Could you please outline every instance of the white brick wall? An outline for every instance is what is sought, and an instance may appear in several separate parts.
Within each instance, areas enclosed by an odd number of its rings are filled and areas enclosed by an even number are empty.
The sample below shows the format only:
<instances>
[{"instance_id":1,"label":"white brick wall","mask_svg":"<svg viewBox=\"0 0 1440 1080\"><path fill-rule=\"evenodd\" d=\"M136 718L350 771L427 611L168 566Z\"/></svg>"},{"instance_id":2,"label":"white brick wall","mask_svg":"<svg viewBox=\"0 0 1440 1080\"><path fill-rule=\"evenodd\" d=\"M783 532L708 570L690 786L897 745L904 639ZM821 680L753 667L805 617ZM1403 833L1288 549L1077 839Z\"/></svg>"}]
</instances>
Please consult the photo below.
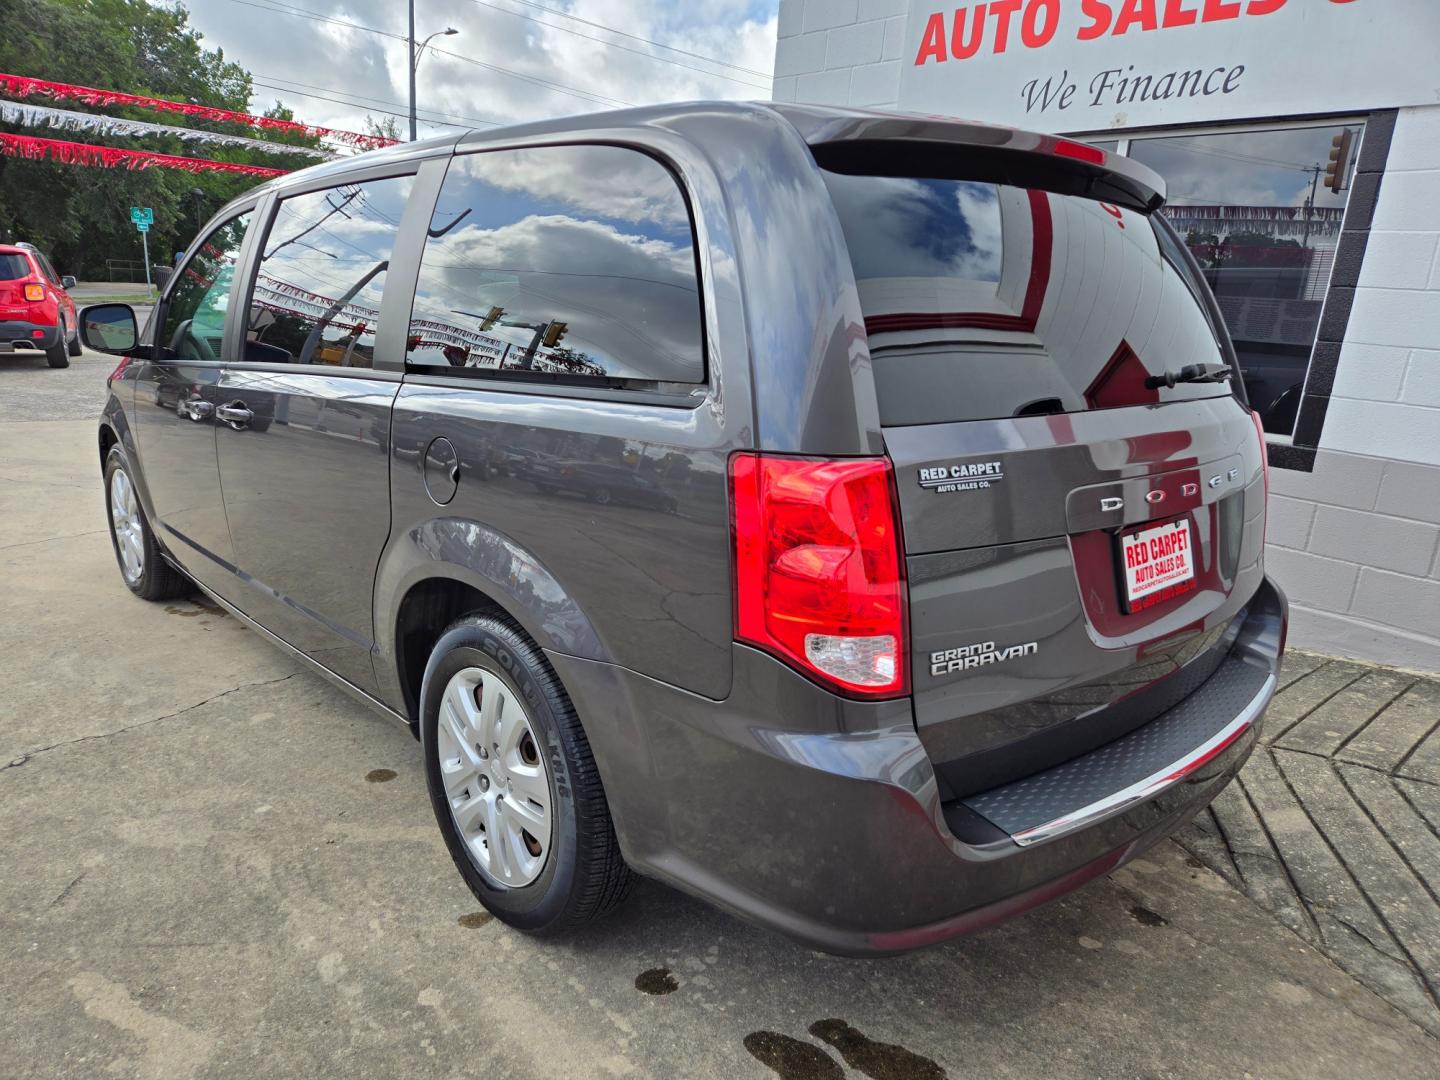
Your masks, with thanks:
<instances>
[{"instance_id":1,"label":"white brick wall","mask_svg":"<svg viewBox=\"0 0 1440 1080\"><path fill-rule=\"evenodd\" d=\"M780 0L774 88L771 93L776 100L893 108L898 99L900 71L907 0Z\"/></svg>"}]
</instances>

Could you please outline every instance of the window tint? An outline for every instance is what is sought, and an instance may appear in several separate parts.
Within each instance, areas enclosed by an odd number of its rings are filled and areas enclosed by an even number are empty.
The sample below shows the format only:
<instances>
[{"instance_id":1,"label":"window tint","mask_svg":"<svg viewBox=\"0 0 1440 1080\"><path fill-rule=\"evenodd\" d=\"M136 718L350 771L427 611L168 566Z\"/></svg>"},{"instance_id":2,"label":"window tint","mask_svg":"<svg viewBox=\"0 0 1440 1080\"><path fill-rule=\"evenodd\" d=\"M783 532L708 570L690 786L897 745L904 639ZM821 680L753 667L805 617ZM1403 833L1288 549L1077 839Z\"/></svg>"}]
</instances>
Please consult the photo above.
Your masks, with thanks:
<instances>
[{"instance_id":1,"label":"window tint","mask_svg":"<svg viewBox=\"0 0 1440 1080\"><path fill-rule=\"evenodd\" d=\"M704 381L700 304L691 221L676 180L664 165L637 150L578 145L461 155L451 161L433 218L419 276L409 333L407 360L412 368L536 373L585 380Z\"/></svg>"},{"instance_id":2,"label":"window tint","mask_svg":"<svg viewBox=\"0 0 1440 1080\"><path fill-rule=\"evenodd\" d=\"M281 200L265 243L249 306L244 357L245 361L373 368L375 335L385 280L401 216L414 181L411 176L358 183Z\"/></svg>"},{"instance_id":3,"label":"window tint","mask_svg":"<svg viewBox=\"0 0 1440 1080\"><path fill-rule=\"evenodd\" d=\"M1227 383L1183 383L1174 387L1150 386L1146 379L1192 364L1223 364L1219 342L1183 271L1166 258L1154 223L1141 214L1084 198L1007 185L951 179L862 176L824 172L851 258L874 367L882 423L904 425L1082 411L1229 394Z\"/></svg>"},{"instance_id":4,"label":"window tint","mask_svg":"<svg viewBox=\"0 0 1440 1080\"><path fill-rule=\"evenodd\" d=\"M36 259L45 277L49 279L52 283L58 284L61 276L57 273L45 254L38 249L32 249L32 252Z\"/></svg>"},{"instance_id":5,"label":"window tint","mask_svg":"<svg viewBox=\"0 0 1440 1080\"><path fill-rule=\"evenodd\" d=\"M1165 213L1195 257L1215 294L1238 354L1250 400L1260 412L1267 431L1288 435L1293 429L1339 239L1363 125L1333 126L1137 139L1130 141L1129 154L1166 177L1170 197Z\"/></svg>"},{"instance_id":6,"label":"window tint","mask_svg":"<svg viewBox=\"0 0 1440 1080\"><path fill-rule=\"evenodd\" d=\"M16 253L0 253L0 280L17 280L29 276L30 272L29 263L23 255Z\"/></svg>"},{"instance_id":7,"label":"window tint","mask_svg":"<svg viewBox=\"0 0 1440 1080\"><path fill-rule=\"evenodd\" d=\"M160 343L182 359L219 360L230 289L241 246L251 218L251 211L246 211L216 228L201 242L193 255L178 272L178 279L168 296Z\"/></svg>"}]
</instances>

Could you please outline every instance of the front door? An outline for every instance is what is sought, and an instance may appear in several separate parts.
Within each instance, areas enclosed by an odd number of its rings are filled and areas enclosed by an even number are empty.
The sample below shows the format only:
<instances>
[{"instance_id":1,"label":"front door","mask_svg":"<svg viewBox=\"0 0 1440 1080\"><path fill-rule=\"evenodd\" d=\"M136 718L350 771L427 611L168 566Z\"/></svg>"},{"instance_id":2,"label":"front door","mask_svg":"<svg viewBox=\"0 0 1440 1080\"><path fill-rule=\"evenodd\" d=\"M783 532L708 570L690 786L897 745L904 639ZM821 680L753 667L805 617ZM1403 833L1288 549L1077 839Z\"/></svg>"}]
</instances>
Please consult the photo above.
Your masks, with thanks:
<instances>
[{"instance_id":1,"label":"front door","mask_svg":"<svg viewBox=\"0 0 1440 1080\"><path fill-rule=\"evenodd\" d=\"M195 580L233 601L232 549L217 470L214 415L220 378L225 324L235 271L252 212L246 211L218 226L193 248L189 258L180 266L148 329L154 336L154 359L144 364L137 379L134 413L141 482L149 499L151 519L165 547Z\"/></svg>"},{"instance_id":2,"label":"front door","mask_svg":"<svg viewBox=\"0 0 1440 1080\"><path fill-rule=\"evenodd\" d=\"M282 639L363 690L374 690L372 600L375 569L389 532L389 442L391 405L400 386L400 372L374 369L378 324L391 253L414 177L393 177L282 198L261 251L249 302L241 358L226 368L215 397L219 468L240 577L249 587L239 606Z\"/></svg>"}]
</instances>

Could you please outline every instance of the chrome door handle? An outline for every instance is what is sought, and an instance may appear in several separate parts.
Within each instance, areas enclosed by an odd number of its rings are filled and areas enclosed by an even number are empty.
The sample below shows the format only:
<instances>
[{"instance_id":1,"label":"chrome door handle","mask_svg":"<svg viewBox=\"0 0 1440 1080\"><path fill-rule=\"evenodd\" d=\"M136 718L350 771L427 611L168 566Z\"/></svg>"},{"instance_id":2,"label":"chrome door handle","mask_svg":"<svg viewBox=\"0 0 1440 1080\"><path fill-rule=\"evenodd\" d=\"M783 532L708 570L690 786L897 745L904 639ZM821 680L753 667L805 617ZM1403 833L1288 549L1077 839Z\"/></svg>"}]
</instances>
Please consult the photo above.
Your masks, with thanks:
<instances>
[{"instance_id":1,"label":"chrome door handle","mask_svg":"<svg viewBox=\"0 0 1440 1080\"><path fill-rule=\"evenodd\" d=\"M201 399L185 399L178 403L177 412L182 416L196 422L206 419L214 410L213 403Z\"/></svg>"},{"instance_id":2,"label":"chrome door handle","mask_svg":"<svg viewBox=\"0 0 1440 1080\"><path fill-rule=\"evenodd\" d=\"M238 430L250 422L253 418L253 413L239 401L216 407L214 413L217 418Z\"/></svg>"}]
</instances>

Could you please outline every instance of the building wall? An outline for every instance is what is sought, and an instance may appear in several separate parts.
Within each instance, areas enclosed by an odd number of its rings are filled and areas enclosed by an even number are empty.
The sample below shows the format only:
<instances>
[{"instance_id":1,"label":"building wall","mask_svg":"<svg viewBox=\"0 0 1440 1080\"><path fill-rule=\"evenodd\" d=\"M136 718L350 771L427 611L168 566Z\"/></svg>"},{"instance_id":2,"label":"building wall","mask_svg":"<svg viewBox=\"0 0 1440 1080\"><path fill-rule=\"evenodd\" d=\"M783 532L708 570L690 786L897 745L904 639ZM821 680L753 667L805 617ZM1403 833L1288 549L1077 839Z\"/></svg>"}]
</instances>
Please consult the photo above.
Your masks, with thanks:
<instances>
[{"instance_id":1,"label":"building wall","mask_svg":"<svg viewBox=\"0 0 1440 1080\"><path fill-rule=\"evenodd\" d=\"M1295 605L1291 640L1298 645L1429 671L1440 671L1440 106L1399 109L1359 268L1337 267L1332 294L1343 294L1355 274L1353 298L1311 472L1273 468L1267 564Z\"/></svg>"},{"instance_id":2,"label":"building wall","mask_svg":"<svg viewBox=\"0 0 1440 1080\"><path fill-rule=\"evenodd\" d=\"M1440 671L1440 105L1394 112L1389 149L1356 184L1346 228L1361 241L1339 251L1307 394L1329 398L1304 412L1296 440L1319 448L1301 452L1272 443L1272 495L1267 554L1270 570L1293 604L1292 645L1429 671ZM885 108L896 106L904 48L907 0L780 0L774 99Z\"/></svg>"}]
</instances>

